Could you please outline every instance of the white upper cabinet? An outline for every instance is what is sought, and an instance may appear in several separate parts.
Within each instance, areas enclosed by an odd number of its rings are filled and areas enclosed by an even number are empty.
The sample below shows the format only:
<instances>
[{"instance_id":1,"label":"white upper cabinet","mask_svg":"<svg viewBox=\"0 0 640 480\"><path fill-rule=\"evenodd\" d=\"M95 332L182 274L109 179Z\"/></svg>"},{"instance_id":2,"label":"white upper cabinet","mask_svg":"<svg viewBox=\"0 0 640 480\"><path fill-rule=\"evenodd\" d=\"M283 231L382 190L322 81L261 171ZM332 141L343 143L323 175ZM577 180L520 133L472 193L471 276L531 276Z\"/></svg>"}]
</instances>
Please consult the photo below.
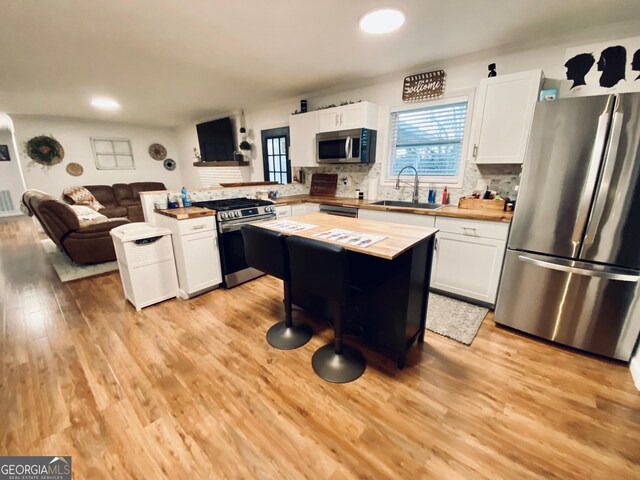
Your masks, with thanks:
<instances>
[{"instance_id":1,"label":"white upper cabinet","mask_svg":"<svg viewBox=\"0 0 640 480\"><path fill-rule=\"evenodd\" d=\"M318 111L311 112L293 115L290 116L290 148L289 155L292 167L310 167L317 166L316 159L316 141L315 137L318 130Z\"/></svg>"},{"instance_id":2,"label":"white upper cabinet","mask_svg":"<svg viewBox=\"0 0 640 480\"><path fill-rule=\"evenodd\" d=\"M535 108L543 77L540 69L530 71L487 78L480 82L473 118L472 139L470 151L470 161L480 164L519 164L523 163Z\"/></svg>"},{"instance_id":3,"label":"white upper cabinet","mask_svg":"<svg viewBox=\"0 0 640 480\"><path fill-rule=\"evenodd\" d=\"M356 103L322 110L318 111L319 115L319 121L318 132L327 132L363 128L373 129L377 130L378 110L378 105L364 101Z\"/></svg>"}]
</instances>

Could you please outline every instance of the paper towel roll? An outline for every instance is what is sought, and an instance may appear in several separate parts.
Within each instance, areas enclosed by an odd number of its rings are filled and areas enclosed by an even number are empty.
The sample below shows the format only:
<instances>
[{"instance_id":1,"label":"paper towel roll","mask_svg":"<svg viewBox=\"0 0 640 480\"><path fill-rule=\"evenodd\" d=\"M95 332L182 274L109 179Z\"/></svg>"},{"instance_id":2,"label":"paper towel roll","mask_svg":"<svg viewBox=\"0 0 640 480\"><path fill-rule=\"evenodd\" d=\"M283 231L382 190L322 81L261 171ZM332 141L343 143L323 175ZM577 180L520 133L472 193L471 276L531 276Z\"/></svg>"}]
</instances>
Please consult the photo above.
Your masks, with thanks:
<instances>
[{"instance_id":1,"label":"paper towel roll","mask_svg":"<svg viewBox=\"0 0 640 480\"><path fill-rule=\"evenodd\" d=\"M378 178L374 177L370 178L368 182L367 197L370 200L376 200L378 195Z\"/></svg>"}]
</instances>

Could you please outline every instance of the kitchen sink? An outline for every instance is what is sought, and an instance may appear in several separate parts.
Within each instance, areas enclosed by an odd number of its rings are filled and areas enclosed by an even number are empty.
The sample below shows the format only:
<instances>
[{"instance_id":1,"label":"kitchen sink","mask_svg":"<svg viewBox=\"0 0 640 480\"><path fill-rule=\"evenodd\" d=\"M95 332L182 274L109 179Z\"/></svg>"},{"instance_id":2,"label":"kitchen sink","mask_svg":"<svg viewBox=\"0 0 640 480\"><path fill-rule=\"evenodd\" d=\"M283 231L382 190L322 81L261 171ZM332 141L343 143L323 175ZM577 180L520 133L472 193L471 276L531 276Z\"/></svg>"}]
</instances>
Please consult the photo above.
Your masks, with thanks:
<instances>
[{"instance_id":1,"label":"kitchen sink","mask_svg":"<svg viewBox=\"0 0 640 480\"><path fill-rule=\"evenodd\" d=\"M417 203L406 201L383 200L381 201L373 202L372 205L376 205L398 207L403 207L410 208L419 209L438 210L444 206L440 204L428 203Z\"/></svg>"}]
</instances>

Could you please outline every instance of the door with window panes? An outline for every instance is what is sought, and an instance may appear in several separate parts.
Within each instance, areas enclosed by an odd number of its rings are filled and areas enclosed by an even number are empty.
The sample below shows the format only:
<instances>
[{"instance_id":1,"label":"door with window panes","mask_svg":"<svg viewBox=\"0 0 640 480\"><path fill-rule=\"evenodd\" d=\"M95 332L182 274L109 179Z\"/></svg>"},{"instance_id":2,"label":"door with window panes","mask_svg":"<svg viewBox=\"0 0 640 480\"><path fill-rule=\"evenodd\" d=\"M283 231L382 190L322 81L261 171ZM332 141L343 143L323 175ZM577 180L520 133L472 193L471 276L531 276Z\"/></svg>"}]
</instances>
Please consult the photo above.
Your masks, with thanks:
<instances>
[{"instance_id":1,"label":"door with window panes","mask_svg":"<svg viewBox=\"0 0 640 480\"><path fill-rule=\"evenodd\" d=\"M264 181L273 181L284 184L291 182L291 169L290 160L288 155L289 145L289 128L286 127L264 130L261 132L263 157L264 175Z\"/></svg>"}]
</instances>

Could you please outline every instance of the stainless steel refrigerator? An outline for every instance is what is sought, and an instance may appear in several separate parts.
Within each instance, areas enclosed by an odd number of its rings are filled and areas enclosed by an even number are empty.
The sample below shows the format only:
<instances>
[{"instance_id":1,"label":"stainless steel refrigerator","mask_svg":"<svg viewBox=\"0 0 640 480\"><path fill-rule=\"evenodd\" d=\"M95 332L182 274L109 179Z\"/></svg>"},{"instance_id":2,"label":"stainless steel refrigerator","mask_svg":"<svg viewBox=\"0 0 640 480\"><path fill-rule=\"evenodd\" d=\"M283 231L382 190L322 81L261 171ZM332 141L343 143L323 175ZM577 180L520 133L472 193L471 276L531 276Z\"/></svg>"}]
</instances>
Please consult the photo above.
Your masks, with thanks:
<instances>
[{"instance_id":1,"label":"stainless steel refrigerator","mask_svg":"<svg viewBox=\"0 0 640 480\"><path fill-rule=\"evenodd\" d=\"M640 93L626 94L585 97L542 102L537 105L506 255L495 313L495 322L547 339L594 353L629 361L640 330Z\"/></svg>"}]
</instances>

